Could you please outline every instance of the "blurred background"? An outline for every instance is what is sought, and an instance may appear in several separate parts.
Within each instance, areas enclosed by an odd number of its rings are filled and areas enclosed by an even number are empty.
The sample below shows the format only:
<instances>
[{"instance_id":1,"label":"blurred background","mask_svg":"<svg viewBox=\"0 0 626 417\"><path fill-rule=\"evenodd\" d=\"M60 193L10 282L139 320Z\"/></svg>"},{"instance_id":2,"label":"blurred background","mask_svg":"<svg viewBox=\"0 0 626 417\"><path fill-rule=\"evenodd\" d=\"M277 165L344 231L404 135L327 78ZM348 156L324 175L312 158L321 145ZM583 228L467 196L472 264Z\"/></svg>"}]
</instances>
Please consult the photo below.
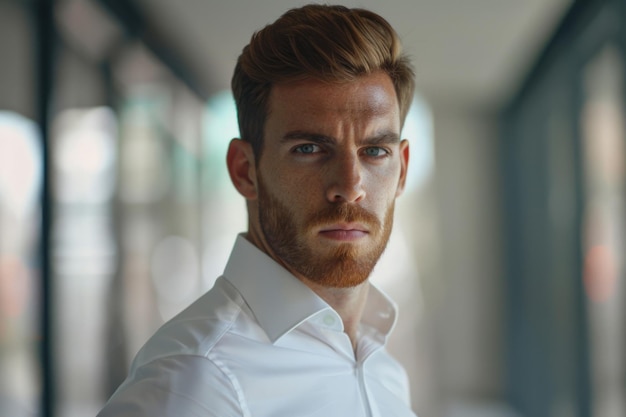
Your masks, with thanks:
<instances>
[{"instance_id":1,"label":"blurred background","mask_svg":"<svg viewBox=\"0 0 626 417\"><path fill-rule=\"evenodd\" d=\"M360 0L339 3L370 8L386 17L399 33L416 67L418 91L403 133L412 143L408 191L398 200L396 223L389 246L372 279L398 301L402 312L390 348L411 374L413 407L420 417L626 417L626 159L625 104L626 0ZM93 417L125 376L131 358L156 328L209 288L221 273L237 233L246 228L244 203L231 186L224 165L228 140L238 135L229 83L236 59L253 32L304 1L131 0L0 0L0 417Z\"/></svg>"}]
</instances>

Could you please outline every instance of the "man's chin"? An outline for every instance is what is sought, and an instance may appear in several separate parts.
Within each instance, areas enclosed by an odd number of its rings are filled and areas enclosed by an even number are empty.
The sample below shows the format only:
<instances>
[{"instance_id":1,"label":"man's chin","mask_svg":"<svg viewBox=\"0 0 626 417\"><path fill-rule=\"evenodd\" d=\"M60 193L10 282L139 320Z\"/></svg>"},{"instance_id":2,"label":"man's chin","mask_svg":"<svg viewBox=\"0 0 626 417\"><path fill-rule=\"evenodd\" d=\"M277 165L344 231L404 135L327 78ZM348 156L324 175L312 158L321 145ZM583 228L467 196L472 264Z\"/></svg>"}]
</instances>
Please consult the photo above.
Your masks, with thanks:
<instances>
[{"instance_id":1,"label":"man's chin","mask_svg":"<svg viewBox=\"0 0 626 417\"><path fill-rule=\"evenodd\" d=\"M367 280L375 264L369 259L359 261L360 257L354 256L354 249L349 244L345 244L343 247L335 249L332 255L322 256L315 256L315 261L300 265L298 272L308 280L322 286L332 288L346 288L355 287Z\"/></svg>"}]
</instances>

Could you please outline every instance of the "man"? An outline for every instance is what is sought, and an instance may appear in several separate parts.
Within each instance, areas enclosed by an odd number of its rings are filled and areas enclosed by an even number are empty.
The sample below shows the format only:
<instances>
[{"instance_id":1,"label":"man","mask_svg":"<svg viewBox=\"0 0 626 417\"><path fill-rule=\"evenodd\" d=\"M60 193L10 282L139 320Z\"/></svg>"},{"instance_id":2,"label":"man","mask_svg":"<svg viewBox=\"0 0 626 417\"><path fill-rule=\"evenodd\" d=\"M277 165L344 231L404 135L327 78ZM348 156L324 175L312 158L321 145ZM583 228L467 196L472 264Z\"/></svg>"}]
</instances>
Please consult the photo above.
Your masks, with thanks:
<instances>
[{"instance_id":1,"label":"man","mask_svg":"<svg viewBox=\"0 0 626 417\"><path fill-rule=\"evenodd\" d=\"M128 377L101 412L100 417L119 416L310 416L339 417L370 416L390 417L414 416L409 407L407 375L385 350L385 342L395 322L395 306L367 280L384 249L391 231L395 200L404 188L409 155L408 142L399 137L413 94L413 73L395 32L385 20L370 11L333 6L311 5L291 10L252 37L236 64L232 85L237 106L241 137L231 141L226 160L233 184L247 202L249 231L239 236L224 272L210 291L159 330L138 353Z\"/></svg>"}]
</instances>

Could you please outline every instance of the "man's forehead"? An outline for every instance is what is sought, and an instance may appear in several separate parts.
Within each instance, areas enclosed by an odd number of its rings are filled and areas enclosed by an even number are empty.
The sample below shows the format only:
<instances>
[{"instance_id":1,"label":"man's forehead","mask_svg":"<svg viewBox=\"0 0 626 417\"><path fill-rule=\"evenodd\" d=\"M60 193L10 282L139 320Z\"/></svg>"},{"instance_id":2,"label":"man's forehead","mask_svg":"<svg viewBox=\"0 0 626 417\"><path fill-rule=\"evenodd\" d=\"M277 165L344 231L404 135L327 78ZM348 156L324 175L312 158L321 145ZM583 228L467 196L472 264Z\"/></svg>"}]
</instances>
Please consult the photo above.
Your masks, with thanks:
<instances>
[{"instance_id":1,"label":"man's forehead","mask_svg":"<svg viewBox=\"0 0 626 417\"><path fill-rule=\"evenodd\" d=\"M270 90L269 111L273 108L279 108L296 112L306 109L310 113L336 112L341 113L363 112L375 115L398 111L398 102L396 92L389 76L383 72L358 77L350 81L325 81L314 79L307 79L275 84Z\"/></svg>"}]
</instances>

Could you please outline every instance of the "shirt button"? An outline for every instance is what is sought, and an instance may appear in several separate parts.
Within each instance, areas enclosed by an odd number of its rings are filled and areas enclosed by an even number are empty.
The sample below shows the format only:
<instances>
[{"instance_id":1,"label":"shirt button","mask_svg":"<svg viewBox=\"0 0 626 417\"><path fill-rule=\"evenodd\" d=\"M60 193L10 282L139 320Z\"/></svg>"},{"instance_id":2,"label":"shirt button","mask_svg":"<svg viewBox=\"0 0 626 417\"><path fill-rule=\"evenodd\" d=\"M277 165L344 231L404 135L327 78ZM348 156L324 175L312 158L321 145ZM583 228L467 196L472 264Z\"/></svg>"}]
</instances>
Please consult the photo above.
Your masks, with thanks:
<instances>
[{"instance_id":1,"label":"shirt button","mask_svg":"<svg viewBox=\"0 0 626 417\"><path fill-rule=\"evenodd\" d=\"M325 324L328 326L332 326L335 324L336 320L334 316L330 315L326 315L323 320L324 324Z\"/></svg>"}]
</instances>

